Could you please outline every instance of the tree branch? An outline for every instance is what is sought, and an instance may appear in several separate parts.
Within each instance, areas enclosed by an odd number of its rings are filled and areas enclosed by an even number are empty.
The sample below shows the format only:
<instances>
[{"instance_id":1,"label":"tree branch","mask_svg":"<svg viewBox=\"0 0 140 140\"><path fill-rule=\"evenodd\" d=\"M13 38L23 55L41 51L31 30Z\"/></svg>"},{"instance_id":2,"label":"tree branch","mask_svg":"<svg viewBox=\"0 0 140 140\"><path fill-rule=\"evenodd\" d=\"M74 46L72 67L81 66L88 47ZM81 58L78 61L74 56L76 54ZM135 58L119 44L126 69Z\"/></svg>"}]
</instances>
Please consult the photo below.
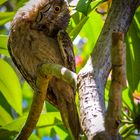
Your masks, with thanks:
<instances>
[{"instance_id":1,"label":"tree branch","mask_svg":"<svg viewBox=\"0 0 140 140\"><path fill-rule=\"evenodd\" d=\"M29 114L26 122L18 136L17 135L16 140L27 140L29 136L30 136L32 132L35 127L38 120L43 107L44 102L46 98L46 93L48 86L48 84L52 76L54 76L65 81L69 84L75 88L76 87L77 75L73 72L62 66L57 64L44 63L44 64L38 66L37 71L38 69L37 82L36 80L37 89L35 91L34 97Z\"/></svg>"},{"instance_id":2,"label":"tree branch","mask_svg":"<svg viewBox=\"0 0 140 140\"><path fill-rule=\"evenodd\" d=\"M126 60L125 53L125 46L123 40L124 42L124 34L119 32L120 33L113 33L112 36L112 47L111 51L112 65L112 79L109 94L109 100L107 112L105 119L105 126L107 133L113 137L117 137L118 133L118 128L120 120L121 109L122 103L122 91L123 85L125 85L126 78L125 65L126 64L125 61Z\"/></svg>"},{"instance_id":3,"label":"tree branch","mask_svg":"<svg viewBox=\"0 0 140 140\"><path fill-rule=\"evenodd\" d=\"M45 63L41 65L38 67L38 69L40 73L43 77L49 75L51 75L57 77L58 79L62 79L63 80L73 87L75 88L77 85L77 74L71 71L63 66L62 66L58 64Z\"/></svg>"},{"instance_id":4,"label":"tree branch","mask_svg":"<svg viewBox=\"0 0 140 140\"><path fill-rule=\"evenodd\" d=\"M111 58L110 49L112 45L111 40L113 31L114 32L127 32L128 29L131 22L136 9L138 5L139 0L113 0L112 5L106 20L102 31L94 49L87 63L81 71L79 72L78 77L78 85L80 104L80 110L81 124L83 129L89 140L93 139L93 138L96 134L100 133L105 130L104 123L104 115L105 111L104 102L104 90L106 81L111 68Z\"/></svg>"},{"instance_id":5,"label":"tree branch","mask_svg":"<svg viewBox=\"0 0 140 140\"><path fill-rule=\"evenodd\" d=\"M46 97L46 93L48 86L49 81L51 77L51 76L46 77L48 78L44 78L38 75L37 80L37 88L35 92L33 100L29 114L27 119L21 131L18 136L17 136L15 140L27 140L31 134L37 123L43 107L44 102Z\"/></svg>"}]
</instances>

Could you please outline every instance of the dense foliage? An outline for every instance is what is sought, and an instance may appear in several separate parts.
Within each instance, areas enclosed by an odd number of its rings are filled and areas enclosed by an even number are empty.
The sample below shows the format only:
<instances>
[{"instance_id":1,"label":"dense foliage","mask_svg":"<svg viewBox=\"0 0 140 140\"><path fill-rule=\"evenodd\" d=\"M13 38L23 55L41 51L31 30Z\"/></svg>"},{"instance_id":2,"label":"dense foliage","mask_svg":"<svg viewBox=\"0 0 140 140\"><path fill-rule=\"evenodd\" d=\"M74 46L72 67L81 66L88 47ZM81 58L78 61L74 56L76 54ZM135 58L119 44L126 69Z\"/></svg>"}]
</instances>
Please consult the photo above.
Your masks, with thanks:
<instances>
[{"instance_id":1,"label":"dense foliage","mask_svg":"<svg viewBox=\"0 0 140 140\"><path fill-rule=\"evenodd\" d=\"M32 99L33 92L27 83L21 76L13 64L7 50L7 45L8 35L10 28L10 22L15 14L18 8L22 6L27 0L0 0L0 140L12 140L14 137L20 130L27 117L31 103ZM126 69L128 82L128 86L123 90L123 100L122 117L120 129L120 132L124 139L129 139L134 140L138 138L140 127L140 71L140 33L140 7L136 12L131 25L125 39L127 52L126 61L127 65ZM73 42L76 57L77 73L85 63L92 50L93 50L99 35L101 31L109 9L111 4L111 0L106 1L104 0L97 0L93 1L89 0L79 0L74 6L70 3L71 15L71 19L67 30ZM30 140L49 139L53 138L54 139L68 140L69 138L67 131L63 125L60 115L57 109L50 104L46 102L42 113L39 121L36 128L30 138ZM108 93L110 81L110 78L108 78L105 94L105 99L107 100ZM78 97L77 99L77 105L78 103Z\"/></svg>"}]
</instances>

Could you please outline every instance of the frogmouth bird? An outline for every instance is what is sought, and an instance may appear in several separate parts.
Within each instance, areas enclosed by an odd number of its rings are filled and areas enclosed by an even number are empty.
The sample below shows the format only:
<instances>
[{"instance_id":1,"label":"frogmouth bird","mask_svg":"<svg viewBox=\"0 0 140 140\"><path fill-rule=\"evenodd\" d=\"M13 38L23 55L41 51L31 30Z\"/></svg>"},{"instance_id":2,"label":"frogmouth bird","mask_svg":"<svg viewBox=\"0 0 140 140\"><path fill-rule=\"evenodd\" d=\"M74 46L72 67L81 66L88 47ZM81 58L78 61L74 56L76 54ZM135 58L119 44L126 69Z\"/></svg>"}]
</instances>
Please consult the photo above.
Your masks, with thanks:
<instances>
[{"instance_id":1,"label":"frogmouth bird","mask_svg":"<svg viewBox=\"0 0 140 140\"><path fill-rule=\"evenodd\" d=\"M44 98L39 99L42 94L42 90L47 84L47 82L42 82L40 79L40 83L38 87L38 68L41 64L50 63L55 64L59 64L69 69L75 73L75 60L73 50L72 43L68 35L65 31L68 25L70 17L69 10L67 4L64 0L31 0L26 3L23 7L18 10L11 24L11 30L9 36L8 45L8 49L12 59L15 64L25 79L30 85L33 89L35 91L33 101L34 102L27 120L17 139L18 140L24 140L28 139L29 135L25 136L29 130L31 134L33 128L30 131L29 126L30 121L32 121L36 114L36 111L32 109L32 108L37 109L41 112L42 107ZM65 82L64 81L53 76L46 76L41 79L45 79L49 78L48 86L45 90L45 99L55 106L59 109L64 123L66 127L70 130L76 140L78 140L80 131L80 125L77 111L75 101L75 89ZM40 104L42 105L39 109L37 108ZM33 126L34 127L36 123L34 120ZM37 116L38 118L40 113L39 112Z\"/></svg>"}]
</instances>

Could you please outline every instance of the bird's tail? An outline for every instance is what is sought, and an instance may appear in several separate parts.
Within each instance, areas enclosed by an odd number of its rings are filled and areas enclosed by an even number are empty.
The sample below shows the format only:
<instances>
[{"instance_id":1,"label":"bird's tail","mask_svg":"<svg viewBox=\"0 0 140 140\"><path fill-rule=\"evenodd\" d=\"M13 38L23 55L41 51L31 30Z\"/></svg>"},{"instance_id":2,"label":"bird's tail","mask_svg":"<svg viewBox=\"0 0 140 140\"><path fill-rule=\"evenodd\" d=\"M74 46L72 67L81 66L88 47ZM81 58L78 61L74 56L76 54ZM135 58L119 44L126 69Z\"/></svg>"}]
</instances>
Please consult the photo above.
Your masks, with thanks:
<instances>
[{"instance_id":1,"label":"bird's tail","mask_svg":"<svg viewBox=\"0 0 140 140\"><path fill-rule=\"evenodd\" d=\"M80 134L81 130L78 114L75 101L75 92L74 92L75 90L66 83L63 81L56 78L53 78L51 82L50 83L50 87L52 88L53 92L54 96L55 95L57 103L57 107L59 110L61 114L62 119L64 124L69 131L70 135L73 136L73 139L71 137L71 140L78 140L80 139Z\"/></svg>"},{"instance_id":2,"label":"bird's tail","mask_svg":"<svg viewBox=\"0 0 140 140\"><path fill-rule=\"evenodd\" d=\"M66 126L69 131L70 135L73 136L73 139L78 140L80 139L80 135L81 129L79 119L77 110L76 105L74 100L71 102L69 102L63 99L58 100L60 101L59 108L62 118L63 121L65 126Z\"/></svg>"}]
</instances>

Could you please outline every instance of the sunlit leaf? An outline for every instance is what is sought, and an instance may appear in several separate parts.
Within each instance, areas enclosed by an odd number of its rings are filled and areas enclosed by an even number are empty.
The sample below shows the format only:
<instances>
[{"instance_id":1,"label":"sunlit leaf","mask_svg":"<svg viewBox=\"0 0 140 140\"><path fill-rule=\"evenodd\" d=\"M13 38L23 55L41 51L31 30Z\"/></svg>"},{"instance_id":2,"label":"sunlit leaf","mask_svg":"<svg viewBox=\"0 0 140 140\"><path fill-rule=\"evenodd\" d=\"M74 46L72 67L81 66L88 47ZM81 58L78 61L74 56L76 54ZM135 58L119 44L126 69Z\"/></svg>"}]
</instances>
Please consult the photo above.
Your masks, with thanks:
<instances>
[{"instance_id":1,"label":"sunlit leaf","mask_svg":"<svg viewBox=\"0 0 140 140\"><path fill-rule=\"evenodd\" d=\"M84 25L88 19L88 17L84 17L79 23L69 34L71 38L72 42L74 40L81 30Z\"/></svg>"},{"instance_id":2,"label":"sunlit leaf","mask_svg":"<svg viewBox=\"0 0 140 140\"><path fill-rule=\"evenodd\" d=\"M134 18L133 22L135 27L137 31L137 35L140 39L140 9L139 11L140 8L138 8L134 16Z\"/></svg>"},{"instance_id":3,"label":"sunlit leaf","mask_svg":"<svg viewBox=\"0 0 140 140\"><path fill-rule=\"evenodd\" d=\"M140 81L138 84L137 90L140 92Z\"/></svg>"},{"instance_id":4,"label":"sunlit leaf","mask_svg":"<svg viewBox=\"0 0 140 140\"><path fill-rule=\"evenodd\" d=\"M17 113L21 115L22 113L22 100L21 89L20 84L18 78L16 74L10 65L5 61L1 59L0 60L0 69L1 67L0 74L0 90L7 101L13 108Z\"/></svg>"},{"instance_id":5,"label":"sunlit leaf","mask_svg":"<svg viewBox=\"0 0 140 140\"><path fill-rule=\"evenodd\" d=\"M46 102L46 106L47 112L58 112L58 109L53 106L53 105L48 102Z\"/></svg>"},{"instance_id":6,"label":"sunlit leaf","mask_svg":"<svg viewBox=\"0 0 140 140\"><path fill-rule=\"evenodd\" d=\"M91 5L89 11L88 10L89 13L96 9L98 5L106 1L109 1L107 0L94 0L96 1L92 1L90 5Z\"/></svg>"},{"instance_id":7,"label":"sunlit leaf","mask_svg":"<svg viewBox=\"0 0 140 140\"><path fill-rule=\"evenodd\" d=\"M6 124L11 122L13 119L12 118L6 110L1 106L0 107L0 126L2 126Z\"/></svg>"},{"instance_id":8,"label":"sunlit leaf","mask_svg":"<svg viewBox=\"0 0 140 140\"><path fill-rule=\"evenodd\" d=\"M124 125L124 123L131 123L132 125L133 121L133 118L132 120L131 116L128 115L127 111L123 110L122 111L123 119L121 121L121 125Z\"/></svg>"},{"instance_id":9,"label":"sunlit leaf","mask_svg":"<svg viewBox=\"0 0 140 140\"><path fill-rule=\"evenodd\" d=\"M136 33L137 32L137 28L133 23L132 21L131 27L130 25L129 32L128 31L126 41L127 47L126 46L127 57L127 76L129 84L129 87L130 85L132 91L135 91L133 90L137 89L138 84L140 80L140 71L139 73L140 67L140 50L139 52L140 46L139 47L140 41L140 39Z\"/></svg>"},{"instance_id":10,"label":"sunlit leaf","mask_svg":"<svg viewBox=\"0 0 140 140\"><path fill-rule=\"evenodd\" d=\"M46 126L51 126L58 125L62 124L61 119L60 113L58 112L49 112L45 114L42 114L37 124L37 127Z\"/></svg>"},{"instance_id":11,"label":"sunlit leaf","mask_svg":"<svg viewBox=\"0 0 140 140\"><path fill-rule=\"evenodd\" d=\"M61 140L65 140L68 136L68 135L64 130L57 126L54 126L53 128L55 132L55 134L57 134Z\"/></svg>"},{"instance_id":12,"label":"sunlit leaf","mask_svg":"<svg viewBox=\"0 0 140 140\"><path fill-rule=\"evenodd\" d=\"M7 47L8 36L6 35L0 35L0 54L5 54L3 55L9 56L9 55Z\"/></svg>"},{"instance_id":13,"label":"sunlit leaf","mask_svg":"<svg viewBox=\"0 0 140 140\"><path fill-rule=\"evenodd\" d=\"M124 90L122 94L123 105L128 108L132 113L133 111L134 107L133 100L132 102L133 98L131 98L129 94L130 94L130 89L128 88Z\"/></svg>"},{"instance_id":14,"label":"sunlit leaf","mask_svg":"<svg viewBox=\"0 0 140 140\"><path fill-rule=\"evenodd\" d=\"M13 120L11 123L7 124L0 128L0 139L5 136L11 136L17 134L21 129L27 118L27 115L26 115L24 116L23 116L17 119L18 120ZM56 113L51 113L41 114L39 120L39 122L37 124L37 128L38 128L42 127L47 126L45 127L50 126L48 127L52 126L52 127L58 124L56 122L56 119L59 120L60 120L61 116L60 118L60 113L56 112L58 113L54 112Z\"/></svg>"},{"instance_id":15,"label":"sunlit leaf","mask_svg":"<svg viewBox=\"0 0 140 140\"><path fill-rule=\"evenodd\" d=\"M0 0L0 5L1 5L7 1L8 0Z\"/></svg>"},{"instance_id":16,"label":"sunlit leaf","mask_svg":"<svg viewBox=\"0 0 140 140\"><path fill-rule=\"evenodd\" d=\"M8 115L9 113L12 117L13 114L12 113L12 108L11 107L3 95L1 91L0 92L0 104L4 109L7 113L8 111Z\"/></svg>"},{"instance_id":17,"label":"sunlit leaf","mask_svg":"<svg viewBox=\"0 0 140 140\"><path fill-rule=\"evenodd\" d=\"M0 15L0 26L8 22L13 19L13 17L15 13L16 12L1 12Z\"/></svg>"},{"instance_id":18,"label":"sunlit leaf","mask_svg":"<svg viewBox=\"0 0 140 140\"><path fill-rule=\"evenodd\" d=\"M59 112L49 112L47 113L39 119L39 121L36 128L37 128L37 130L40 135L40 136L44 136L45 135L53 137L53 136L57 134L55 131L52 136L52 129L56 126L60 127L61 126L62 128L63 124L61 120L61 117Z\"/></svg>"},{"instance_id":19,"label":"sunlit leaf","mask_svg":"<svg viewBox=\"0 0 140 140\"><path fill-rule=\"evenodd\" d=\"M34 134L30 134L32 135L29 137L29 140L42 140Z\"/></svg>"},{"instance_id":20,"label":"sunlit leaf","mask_svg":"<svg viewBox=\"0 0 140 140\"><path fill-rule=\"evenodd\" d=\"M29 84L25 81L24 82L22 86L22 93L25 99L26 98L32 98L33 96L33 91Z\"/></svg>"},{"instance_id":21,"label":"sunlit leaf","mask_svg":"<svg viewBox=\"0 0 140 140\"><path fill-rule=\"evenodd\" d=\"M82 54L81 54L85 60L86 59L87 59L91 53L95 45L101 31L104 24L104 22L101 16L102 15L100 15L93 11L89 16L89 18L87 22L85 24L80 32L80 36L85 40L85 44L83 45L83 49L81 51Z\"/></svg>"}]
</instances>

